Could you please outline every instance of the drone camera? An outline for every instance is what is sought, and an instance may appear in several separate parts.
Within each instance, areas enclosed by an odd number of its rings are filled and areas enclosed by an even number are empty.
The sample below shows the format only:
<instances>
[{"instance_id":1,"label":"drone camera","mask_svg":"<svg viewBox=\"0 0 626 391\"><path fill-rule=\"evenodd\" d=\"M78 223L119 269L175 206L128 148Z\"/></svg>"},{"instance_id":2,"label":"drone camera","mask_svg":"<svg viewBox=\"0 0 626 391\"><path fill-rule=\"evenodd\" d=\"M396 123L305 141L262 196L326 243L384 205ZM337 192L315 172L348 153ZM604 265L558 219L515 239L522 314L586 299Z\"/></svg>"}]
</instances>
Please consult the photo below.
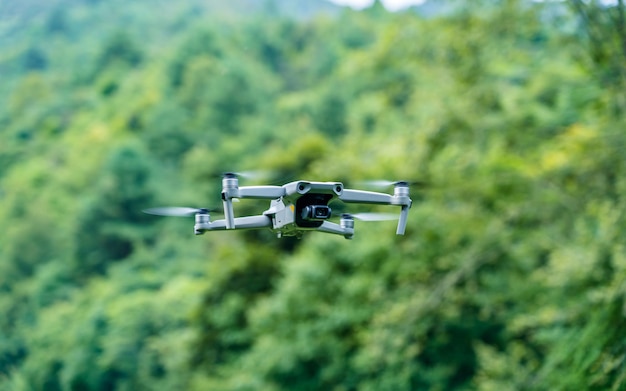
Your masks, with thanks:
<instances>
[{"instance_id":1,"label":"drone camera","mask_svg":"<svg viewBox=\"0 0 626 391\"><path fill-rule=\"evenodd\" d=\"M331 217L331 208L327 206L323 205L310 205L302 208L302 217L304 220L315 221L325 220Z\"/></svg>"}]
</instances>

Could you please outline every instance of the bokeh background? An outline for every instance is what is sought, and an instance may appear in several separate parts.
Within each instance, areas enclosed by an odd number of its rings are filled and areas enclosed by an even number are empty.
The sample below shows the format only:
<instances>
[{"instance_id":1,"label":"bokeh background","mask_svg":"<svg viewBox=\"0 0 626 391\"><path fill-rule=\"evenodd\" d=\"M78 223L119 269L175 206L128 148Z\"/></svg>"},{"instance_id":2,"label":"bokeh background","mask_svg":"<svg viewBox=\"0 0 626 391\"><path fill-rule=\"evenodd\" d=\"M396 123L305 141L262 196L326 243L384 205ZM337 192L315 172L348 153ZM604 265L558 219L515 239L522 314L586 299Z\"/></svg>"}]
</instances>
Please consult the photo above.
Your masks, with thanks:
<instances>
[{"instance_id":1,"label":"bokeh background","mask_svg":"<svg viewBox=\"0 0 626 391\"><path fill-rule=\"evenodd\" d=\"M626 239L625 192L626 25L623 1L431 0L392 13L379 2L358 10L319 0L133 0L1 0L0 9L0 390L621 390L626 388ZM142 209L164 205L203 207L220 205L220 172L259 170L268 177L242 180L242 184L279 184L296 179L343 181L348 187L372 179L417 180L406 236L395 236L395 222L356 223L355 239L310 232L301 239L277 239L270 231L216 232L193 236L193 218L161 218L142 214ZM267 208L266 202L244 201L234 205L237 215L258 214Z\"/></svg>"}]
</instances>

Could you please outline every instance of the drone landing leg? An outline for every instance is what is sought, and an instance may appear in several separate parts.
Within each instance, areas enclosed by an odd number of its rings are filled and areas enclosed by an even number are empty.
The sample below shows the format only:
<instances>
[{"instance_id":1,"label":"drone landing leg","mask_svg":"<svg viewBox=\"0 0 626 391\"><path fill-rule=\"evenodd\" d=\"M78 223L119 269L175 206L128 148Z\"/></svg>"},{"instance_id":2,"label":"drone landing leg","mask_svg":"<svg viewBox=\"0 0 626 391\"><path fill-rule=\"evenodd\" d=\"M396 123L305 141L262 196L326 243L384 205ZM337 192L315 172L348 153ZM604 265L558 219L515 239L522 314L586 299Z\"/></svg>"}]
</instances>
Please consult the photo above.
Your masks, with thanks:
<instances>
[{"instance_id":1,"label":"drone landing leg","mask_svg":"<svg viewBox=\"0 0 626 391\"><path fill-rule=\"evenodd\" d=\"M401 211L400 217L398 223L396 234L399 235L404 235L407 223L408 218L409 206L405 205L403 205Z\"/></svg>"},{"instance_id":2,"label":"drone landing leg","mask_svg":"<svg viewBox=\"0 0 626 391\"><path fill-rule=\"evenodd\" d=\"M233 229L237 226L235 226L235 221L232 202L232 199L228 198L227 198L223 200L224 213L226 224L226 229Z\"/></svg>"}]
</instances>

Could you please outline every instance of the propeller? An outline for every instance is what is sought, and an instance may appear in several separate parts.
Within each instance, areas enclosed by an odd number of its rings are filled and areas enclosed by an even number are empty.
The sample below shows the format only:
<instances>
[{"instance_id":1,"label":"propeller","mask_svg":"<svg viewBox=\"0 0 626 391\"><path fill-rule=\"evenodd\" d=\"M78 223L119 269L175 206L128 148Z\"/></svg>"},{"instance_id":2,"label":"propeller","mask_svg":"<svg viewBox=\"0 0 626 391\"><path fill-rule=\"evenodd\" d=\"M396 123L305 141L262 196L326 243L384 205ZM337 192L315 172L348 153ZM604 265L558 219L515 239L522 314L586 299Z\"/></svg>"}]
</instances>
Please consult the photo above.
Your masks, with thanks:
<instances>
[{"instance_id":1,"label":"propeller","mask_svg":"<svg viewBox=\"0 0 626 391\"><path fill-rule=\"evenodd\" d=\"M382 188L389 187L395 185L395 181L384 180L380 179L382 180L372 180L358 181L359 185L371 187Z\"/></svg>"},{"instance_id":2,"label":"propeller","mask_svg":"<svg viewBox=\"0 0 626 391\"><path fill-rule=\"evenodd\" d=\"M236 171L224 171L214 174L214 177L219 178L232 178L243 179L247 181L257 182L262 181L271 182L268 184L281 185L296 178L294 175L289 174L273 169L252 169L254 170Z\"/></svg>"},{"instance_id":3,"label":"propeller","mask_svg":"<svg viewBox=\"0 0 626 391\"><path fill-rule=\"evenodd\" d=\"M258 169L256 170L248 170L239 172L235 172L234 174L240 177L248 179L262 179L267 178L273 175L273 173L269 170L264 170Z\"/></svg>"},{"instance_id":4,"label":"propeller","mask_svg":"<svg viewBox=\"0 0 626 391\"><path fill-rule=\"evenodd\" d=\"M209 212L216 211L215 209L200 208L182 207L157 207L153 208L144 209L143 212L149 214L162 216L181 217L188 217L200 213L208 214Z\"/></svg>"},{"instance_id":5,"label":"propeller","mask_svg":"<svg viewBox=\"0 0 626 391\"><path fill-rule=\"evenodd\" d=\"M382 179L376 180L366 180L357 182L359 185L367 187L384 188L399 185L404 185L414 187L414 186L423 187L427 186L428 184L427 182L419 180L411 181L402 180L400 181L394 181Z\"/></svg>"},{"instance_id":6,"label":"propeller","mask_svg":"<svg viewBox=\"0 0 626 391\"><path fill-rule=\"evenodd\" d=\"M241 171L233 172L235 171L222 172L215 175L222 178L226 177L237 178L242 178L250 180L256 180L265 179L269 178L273 176L273 172L269 170L256 169L258 170L251 170Z\"/></svg>"},{"instance_id":7,"label":"propeller","mask_svg":"<svg viewBox=\"0 0 626 391\"><path fill-rule=\"evenodd\" d=\"M384 213L379 213L367 212L365 213L343 213L341 218L351 218L362 221L385 221L398 220L399 216L398 214Z\"/></svg>"}]
</instances>

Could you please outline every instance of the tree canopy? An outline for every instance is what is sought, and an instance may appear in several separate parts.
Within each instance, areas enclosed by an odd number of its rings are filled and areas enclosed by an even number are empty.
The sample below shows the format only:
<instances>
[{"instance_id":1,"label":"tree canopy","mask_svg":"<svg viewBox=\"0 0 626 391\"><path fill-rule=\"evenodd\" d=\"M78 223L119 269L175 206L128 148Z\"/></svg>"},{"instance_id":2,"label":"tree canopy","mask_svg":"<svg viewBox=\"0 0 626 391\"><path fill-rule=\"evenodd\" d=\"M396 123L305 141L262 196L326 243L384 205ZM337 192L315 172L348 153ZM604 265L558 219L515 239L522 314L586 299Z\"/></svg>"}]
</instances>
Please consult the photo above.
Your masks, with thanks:
<instances>
[{"instance_id":1,"label":"tree canopy","mask_svg":"<svg viewBox=\"0 0 626 391\"><path fill-rule=\"evenodd\" d=\"M0 312L0 390L572 390L618 390L626 388L626 245L626 209L625 100L626 10L623 2L575 1L562 2L433 0L400 12L388 13L379 1L360 12L321 1L215 1L27 0L0 5ZM262 183L281 184L292 180L343 181L349 187L370 179L417 180L406 235L396 236L393 222L357 223L354 240L315 232L298 239L276 239L270 231L216 232L194 237L192 219L162 219L140 213L142 209L166 204L211 207L220 204L220 172L259 169L272 173ZM263 202L243 201L235 205L236 214L260 213L268 207Z\"/></svg>"}]
</instances>

